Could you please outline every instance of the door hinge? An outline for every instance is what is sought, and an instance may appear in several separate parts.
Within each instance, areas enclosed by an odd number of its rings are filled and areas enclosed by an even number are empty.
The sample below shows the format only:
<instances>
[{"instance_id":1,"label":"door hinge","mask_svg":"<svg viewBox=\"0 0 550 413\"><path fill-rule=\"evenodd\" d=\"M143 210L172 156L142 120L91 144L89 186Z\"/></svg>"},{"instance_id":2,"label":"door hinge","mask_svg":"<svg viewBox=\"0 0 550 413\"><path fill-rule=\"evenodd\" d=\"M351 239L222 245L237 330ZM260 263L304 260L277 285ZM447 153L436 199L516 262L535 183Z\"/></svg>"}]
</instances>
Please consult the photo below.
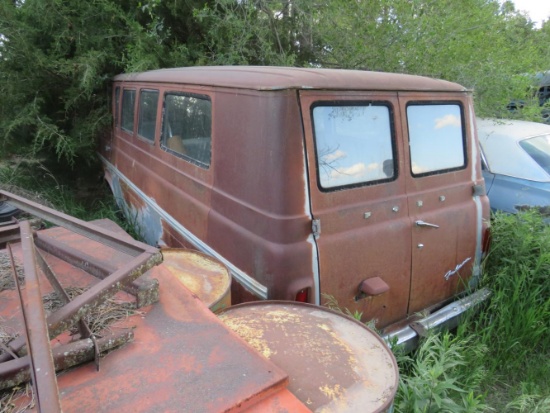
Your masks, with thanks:
<instances>
[{"instance_id":1,"label":"door hinge","mask_svg":"<svg viewBox=\"0 0 550 413\"><path fill-rule=\"evenodd\" d=\"M312 232L314 236L315 239L318 239L321 233L321 223L320 219L313 219L312 222Z\"/></svg>"}]
</instances>

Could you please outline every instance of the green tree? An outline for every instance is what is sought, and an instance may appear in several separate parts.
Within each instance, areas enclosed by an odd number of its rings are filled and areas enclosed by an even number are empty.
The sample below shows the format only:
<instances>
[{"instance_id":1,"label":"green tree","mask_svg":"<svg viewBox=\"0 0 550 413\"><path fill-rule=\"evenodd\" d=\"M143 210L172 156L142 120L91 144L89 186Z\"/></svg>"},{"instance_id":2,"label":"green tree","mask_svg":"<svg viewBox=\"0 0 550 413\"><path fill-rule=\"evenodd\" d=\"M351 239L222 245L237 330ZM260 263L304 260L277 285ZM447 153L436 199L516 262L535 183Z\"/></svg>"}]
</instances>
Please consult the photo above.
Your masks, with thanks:
<instances>
[{"instance_id":1,"label":"green tree","mask_svg":"<svg viewBox=\"0 0 550 413\"><path fill-rule=\"evenodd\" d=\"M537 101L533 98L532 77L525 76L550 69L548 45L550 30L548 22L540 29L536 29L530 20L516 11L512 3L493 0L274 0L101 0L68 2L60 0L0 0L0 148L30 145L35 152L43 151L73 164L78 158L91 159L96 138L110 122L108 98L111 77L118 73L179 66L221 64L288 65L307 67L335 67L419 74L454 81L474 90L477 112L482 115L510 116L505 107L513 98L525 101L532 110L524 110L522 116L541 114Z\"/></svg>"},{"instance_id":2,"label":"green tree","mask_svg":"<svg viewBox=\"0 0 550 413\"><path fill-rule=\"evenodd\" d=\"M136 29L134 22L121 6L109 1L77 2L27 0L23 2L4 1L0 7L0 32L3 36L0 65L0 133L4 144L33 145L35 150L52 149L56 155L72 163L79 154L88 153L94 144L94 138L109 121L107 110L108 80L111 74L122 71L122 59L129 36L134 36Z\"/></svg>"}]
</instances>

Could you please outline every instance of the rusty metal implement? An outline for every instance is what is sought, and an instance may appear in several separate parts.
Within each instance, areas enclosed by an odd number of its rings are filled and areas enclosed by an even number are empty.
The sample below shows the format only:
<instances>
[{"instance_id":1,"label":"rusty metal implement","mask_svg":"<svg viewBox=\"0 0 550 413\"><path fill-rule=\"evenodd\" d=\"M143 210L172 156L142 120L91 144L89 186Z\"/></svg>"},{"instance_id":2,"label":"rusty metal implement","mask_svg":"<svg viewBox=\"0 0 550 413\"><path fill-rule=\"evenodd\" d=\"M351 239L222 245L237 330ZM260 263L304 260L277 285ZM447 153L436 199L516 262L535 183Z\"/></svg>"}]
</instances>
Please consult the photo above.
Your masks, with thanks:
<instances>
[{"instance_id":1,"label":"rusty metal implement","mask_svg":"<svg viewBox=\"0 0 550 413\"><path fill-rule=\"evenodd\" d=\"M87 240L91 248L93 243L127 256L125 264L112 270L112 274L105 274L102 280L91 286L71 301L57 276L35 244L35 234L29 222L13 220L13 224L0 227L0 242L9 255L14 291L2 291L2 310L6 310L2 325L13 329L16 333L12 339L2 345L3 350L0 354L0 390L12 387L31 379L38 410L42 412L57 412L61 409L55 372L57 368L71 366L95 358L98 369L100 345L83 319L92 309L115 294L162 260L162 256L158 250L147 245L115 234L98 227L4 191L0 191L0 199L11 202L23 210L46 220L70 229L69 233ZM51 341L78 323L80 328L80 338L64 344L62 353L52 351ZM64 305L46 316L43 305L43 287L57 291ZM123 343L123 336L131 340L132 334L117 334L109 339L107 343L102 342L104 350ZM24 288L21 284L16 268L14 248L23 263L24 275ZM87 343L81 342L86 339L91 343L93 351L86 351ZM76 353L73 348L80 343L81 348ZM6 315L16 313L11 318ZM15 296L17 300L9 300Z\"/></svg>"},{"instance_id":2,"label":"rusty metal implement","mask_svg":"<svg viewBox=\"0 0 550 413\"><path fill-rule=\"evenodd\" d=\"M163 258L157 249L133 240L111 221L102 220L86 223L2 191L0 199L15 203L19 208L61 226L35 231L26 220L0 227L0 254L8 257L7 269L13 281L10 286L0 289L0 329L13 333L10 338L0 337L0 396L29 381L33 384L32 396L19 394L8 402L15 409L43 412L142 412L173 411L194 412L299 413L311 411L287 389L289 375L256 352L226 327L168 266L155 266ZM187 271L202 270L204 274L213 273L219 281L211 306L227 305L230 279L222 277L228 271L220 264L197 253L168 251L169 261ZM97 332L84 319L112 297L133 309L146 305ZM44 313L43 303L54 291L59 298L58 306ZM78 286L85 292L71 298L68 292ZM98 360L102 360L100 371L88 361Z\"/></svg>"}]
</instances>

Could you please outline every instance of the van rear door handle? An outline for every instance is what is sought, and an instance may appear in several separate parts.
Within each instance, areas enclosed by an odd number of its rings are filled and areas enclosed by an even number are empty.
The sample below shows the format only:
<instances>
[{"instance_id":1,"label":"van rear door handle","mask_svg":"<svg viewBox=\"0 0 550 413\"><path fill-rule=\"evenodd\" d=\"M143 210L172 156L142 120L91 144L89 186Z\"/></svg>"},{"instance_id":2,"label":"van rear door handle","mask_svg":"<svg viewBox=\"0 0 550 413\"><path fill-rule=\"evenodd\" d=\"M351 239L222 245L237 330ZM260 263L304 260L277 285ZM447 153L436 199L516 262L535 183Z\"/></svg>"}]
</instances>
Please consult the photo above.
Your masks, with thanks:
<instances>
[{"instance_id":1,"label":"van rear door handle","mask_svg":"<svg viewBox=\"0 0 550 413\"><path fill-rule=\"evenodd\" d=\"M423 227L439 228L439 225L434 224L426 222L421 220L418 220L415 222L416 226Z\"/></svg>"}]
</instances>

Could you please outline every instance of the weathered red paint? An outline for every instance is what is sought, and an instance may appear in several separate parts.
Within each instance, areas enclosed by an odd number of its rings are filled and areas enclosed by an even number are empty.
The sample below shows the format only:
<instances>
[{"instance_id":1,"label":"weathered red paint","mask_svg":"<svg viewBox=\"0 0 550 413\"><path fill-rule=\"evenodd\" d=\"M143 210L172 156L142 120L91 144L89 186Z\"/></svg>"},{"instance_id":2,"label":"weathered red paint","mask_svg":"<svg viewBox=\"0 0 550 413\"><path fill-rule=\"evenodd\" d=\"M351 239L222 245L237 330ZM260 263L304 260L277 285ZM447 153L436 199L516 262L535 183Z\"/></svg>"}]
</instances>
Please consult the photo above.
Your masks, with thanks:
<instances>
[{"instance_id":1,"label":"weathered red paint","mask_svg":"<svg viewBox=\"0 0 550 413\"><path fill-rule=\"evenodd\" d=\"M91 365L69 372L59 377L63 406L68 411L98 412L119 411L179 411L216 412L245 411L247 407L285 389L287 379L286 374L263 359L234 336L221 325L213 314L182 286L180 282L162 268L157 268L154 275L159 278L161 301L142 316L133 318L135 341L108 355L103 361L100 372L93 372Z\"/></svg>"}]
</instances>

